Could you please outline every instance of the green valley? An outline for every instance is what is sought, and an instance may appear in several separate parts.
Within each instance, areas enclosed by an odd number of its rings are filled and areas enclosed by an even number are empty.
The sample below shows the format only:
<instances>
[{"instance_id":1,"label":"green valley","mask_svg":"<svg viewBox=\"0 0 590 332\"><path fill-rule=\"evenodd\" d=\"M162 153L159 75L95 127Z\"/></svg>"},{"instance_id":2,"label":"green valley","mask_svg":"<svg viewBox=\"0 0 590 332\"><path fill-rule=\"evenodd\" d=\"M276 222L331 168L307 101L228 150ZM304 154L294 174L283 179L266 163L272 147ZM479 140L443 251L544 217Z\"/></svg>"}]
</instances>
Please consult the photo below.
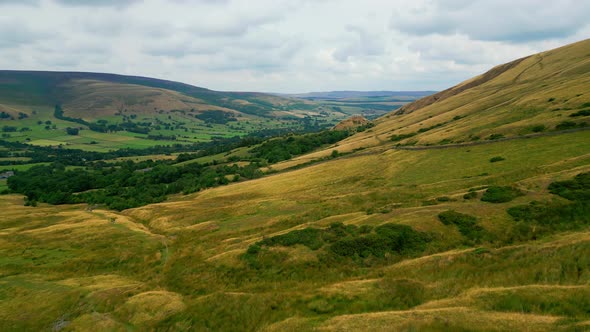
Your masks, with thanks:
<instances>
[{"instance_id":1,"label":"green valley","mask_svg":"<svg viewBox=\"0 0 590 332\"><path fill-rule=\"evenodd\" d=\"M294 134L295 129L319 129L340 119L356 103L394 106L392 100L347 99L312 101L257 94L220 93L164 81L103 75L70 87L80 74L68 74L58 82L68 88L58 94L34 78L26 83L39 105L59 96L59 107L22 108L25 118L6 106L3 111L20 124L2 144L3 170L12 164L46 163L30 169L18 169L0 187L0 326L5 330L114 331L582 331L590 329L590 116L586 111L590 104L590 39L504 64L452 88L401 106L369 122L336 130ZM79 89L115 91L103 105L88 103L86 93L68 94ZM115 93L140 86L142 98L126 104ZM147 134L107 126L150 121ZM155 146L162 142L148 135L175 135L177 146ZM84 128L75 135L50 136L76 123ZM189 110L177 107L159 112L174 94ZM276 137L246 135L258 130L279 130ZM27 97L14 92L10 98L13 106ZM152 147L143 154L125 147ZM56 149L53 142L68 142L70 136L77 139ZM107 129L90 130L90 123ZM206 142L212 136L227 138Z\"/></svg>"}]
</instances>

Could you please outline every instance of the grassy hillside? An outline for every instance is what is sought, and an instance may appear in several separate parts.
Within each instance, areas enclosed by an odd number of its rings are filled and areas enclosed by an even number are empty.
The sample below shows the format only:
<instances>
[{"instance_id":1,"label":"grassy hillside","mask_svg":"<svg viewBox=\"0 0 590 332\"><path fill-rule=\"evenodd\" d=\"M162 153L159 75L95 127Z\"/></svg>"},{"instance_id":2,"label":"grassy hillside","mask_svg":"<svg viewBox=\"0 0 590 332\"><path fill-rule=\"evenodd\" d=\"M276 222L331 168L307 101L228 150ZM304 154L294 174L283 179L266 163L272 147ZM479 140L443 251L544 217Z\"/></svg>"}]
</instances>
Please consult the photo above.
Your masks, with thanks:
<instances>
[{"instance_id":1,"label":"grassy hillside","mask_svg":"<svg viewBox=\"0 0 590 332\"><path fill-rule=\"evenodd\" d=\"M521 59L497 67L481 75L449 89L404 106L398 110L376 121L376 126L373 130L349 139L349 147L339 149L350 149L360 146L373 146L394 138L397 144L444 144L487 140L500 137L510 137L586 126L590 125L590 95L587 90L590 85L590 39Z\"/></svg>"},{"instance_id":2,"label":"grassy hillside","mask_svg":"<svg viewBox=\"0 0 590 332\"><path fill-rule=\"evenodd\" d=\"M202 142L217 137L243 136L254 132L315 130L333 125L348 115L303 99L288 98L258 93L219 92L175 82L139 77L91 73L6 71L0 71L0 125L4 140L26 142L36 145L49 145L100 151L129 147L138 148L164 144ZM69 127L82 129L77 135L68 136L65 130ZM54 107L58 104L62 107L62 116L55 116ZM95 126L101 126L102 130L95 130Z\"/></svg>"},{"instance_id":3,"label":"grassy hillside","mask_svg":"<svg viewBox=\"0 0 590 332\"><path fill-rule=\"evenodd\" d=\"M3 330L101 330L300 331L384 330L415 331L584 331L590 327L590 130L564 131L552 124L571 119L580 130L584 116L568 117L584 109L589 83L581 68L588 64L590 42L586 41L542 54L543 66L522 66L538 56L527 58L459 92L379 119L377 125L320 151L270 166L283 172L186 195L177 195L165 202L119 212L79 205L24 207L22 195L0 195L0 325ZM490 140L489 144L450 145L471 136L489 137L487 130L515 140ZM558 100L559 112L548 107L536 112L510 113L513 107L541 105ZM522 129L542 121L546 128L525 139ZM393 141L391 135L416 134Z\"/></svg>"},{"instance_id":4,"label":"grassy hillside","mask_svg":"<svg viewBox=\"0 0 590 332\"><path fill-rule=\"evenodd\" d=\"M551 330L575 326L589 319L583 300L589 278L587 257L590 238L584 228L546 233L535 241L514 237L518 224L506 212L509 207L536 201L564 200L547 192L547 185L556 180L565 180L590 169L589 132L521 140L467 148L419 151L389 151L332 161L299 170L183 196L172 201L120 213L102 210L87 210L85 206L59 206L23 207L19 196L2 196L2 281L4 288L1 325L14 329L48 328L65 320L71 329L87 329L97 324L106 328L154 328L231 330L240 325L247 330L266 328L271 330L298 329L379 329L393 324L403 330L459 328L470 330L509 330L514 329ZM432 237L422 253L345 258L332 255L325 249L313 250L304 245L263 247L252 259L243 256L254 242L307 227L326 228L335 222L372 227L389 223L407 225ZM486 239L473 242L454 227L442 224L436 216L449 209L473 216L488 235ZM511 202L496 204L479 201L487 185L513 185L525 193ZM462 198L475 187L476 199ZM40 295L49 299L42 303L29 300ZM504 156L503 162L490 163L491 157ZM23 313L34 315L34 320L24 318Z\"/></svg>"}]
</instances>

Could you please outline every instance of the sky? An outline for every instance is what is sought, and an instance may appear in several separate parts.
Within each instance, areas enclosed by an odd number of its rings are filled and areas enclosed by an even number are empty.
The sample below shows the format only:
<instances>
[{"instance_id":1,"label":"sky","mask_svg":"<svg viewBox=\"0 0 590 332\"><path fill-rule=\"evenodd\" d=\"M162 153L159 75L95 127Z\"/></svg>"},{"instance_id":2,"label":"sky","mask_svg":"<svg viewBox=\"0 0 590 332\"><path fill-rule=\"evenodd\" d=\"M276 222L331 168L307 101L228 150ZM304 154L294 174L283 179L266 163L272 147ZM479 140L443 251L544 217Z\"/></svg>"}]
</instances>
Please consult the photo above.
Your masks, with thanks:
<instances>
[{"instance_id":1,"label":"sky","mask_svg":"<svg viewBox=\"0 0 590 332\"><path fill-rule=\"evenodd\" d=\"M197 0L0 0L0 69L104 72L152 77L177 81L217 90L297 93L315 91L352 90L442 90L508 61L590 37L590 1L562 0L551 1L529 0Z\"/></svg>"}]
</instances>

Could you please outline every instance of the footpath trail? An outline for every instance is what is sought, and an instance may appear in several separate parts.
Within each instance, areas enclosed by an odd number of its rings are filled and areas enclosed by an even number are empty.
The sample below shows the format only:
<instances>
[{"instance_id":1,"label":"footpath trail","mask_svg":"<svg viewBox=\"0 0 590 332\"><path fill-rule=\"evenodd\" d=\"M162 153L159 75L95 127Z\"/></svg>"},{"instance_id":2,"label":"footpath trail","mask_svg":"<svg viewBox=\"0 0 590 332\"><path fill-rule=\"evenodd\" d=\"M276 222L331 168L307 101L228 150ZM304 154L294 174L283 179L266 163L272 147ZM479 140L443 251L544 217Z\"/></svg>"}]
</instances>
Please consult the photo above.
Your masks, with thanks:
<instances>
[{"instance_id":1,"label":"footpath trail","mask_svg":"<svg viewBox=\"0 0 590 332\"><path fill-rule=\"evenodd\" d=\"M394 146L390 149L399 150L429 150L446 149L467 147L490 144L507 141L525 139L540 137L551 136L555 136L563 134L583 131L590 130L590 127L582 127L584 128L579 128L543 133L538 133L520 136L501 138L493 140L480 141L464 143L451 144L439 145L403 146L399 145L398 146Z\"/></svg>"}]
</instances>

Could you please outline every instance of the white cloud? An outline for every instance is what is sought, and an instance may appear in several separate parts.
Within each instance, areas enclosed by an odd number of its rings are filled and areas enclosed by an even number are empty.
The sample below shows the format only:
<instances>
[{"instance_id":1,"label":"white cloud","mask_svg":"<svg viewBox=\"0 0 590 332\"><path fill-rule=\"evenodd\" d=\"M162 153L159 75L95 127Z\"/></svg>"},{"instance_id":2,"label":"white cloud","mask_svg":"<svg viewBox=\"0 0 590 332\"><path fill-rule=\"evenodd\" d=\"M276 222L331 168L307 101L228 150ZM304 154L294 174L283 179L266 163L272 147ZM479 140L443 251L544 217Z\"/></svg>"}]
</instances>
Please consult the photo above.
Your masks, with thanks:
<instances>
[{"instance_id":1,"label":"white cloud","mask_svg":"<svg viewBox=\"0 0 590 332\"><path fill-rule=\"evenodd\" d=\"M462 34L475 39L491 41L506 41L516 43L552 39L564 38L576 33L580 29L589 23L588 15L590 11L590 2L571 0L550 1L541 3L537 0L496 0L492 1L484 0L435 0L417 2L408 10L396 10L391 18L391 28L413 35L422 35L441 34L445 35Z\"/></svg>"},{"instance_id":2,"label":"white cloud","mask_svg":"<svg viewBox=\"0 0 590 332\"><path fill-rule=\"evenodd\" d=\"M0 69L70 70L109 72L165 78L220 90L303 92L313 90L355 89L359 90L394 89L398 90L443 89L503 62L584 38L590 33L584 14L590 12L590 4L568 0L538 5L538 1L528 0L467 1L463 0L367 0L362 2L350 0L150 0L124 1L102 0L50 0L26 1L0 0Z\"/></svg>"}]
</instances>

